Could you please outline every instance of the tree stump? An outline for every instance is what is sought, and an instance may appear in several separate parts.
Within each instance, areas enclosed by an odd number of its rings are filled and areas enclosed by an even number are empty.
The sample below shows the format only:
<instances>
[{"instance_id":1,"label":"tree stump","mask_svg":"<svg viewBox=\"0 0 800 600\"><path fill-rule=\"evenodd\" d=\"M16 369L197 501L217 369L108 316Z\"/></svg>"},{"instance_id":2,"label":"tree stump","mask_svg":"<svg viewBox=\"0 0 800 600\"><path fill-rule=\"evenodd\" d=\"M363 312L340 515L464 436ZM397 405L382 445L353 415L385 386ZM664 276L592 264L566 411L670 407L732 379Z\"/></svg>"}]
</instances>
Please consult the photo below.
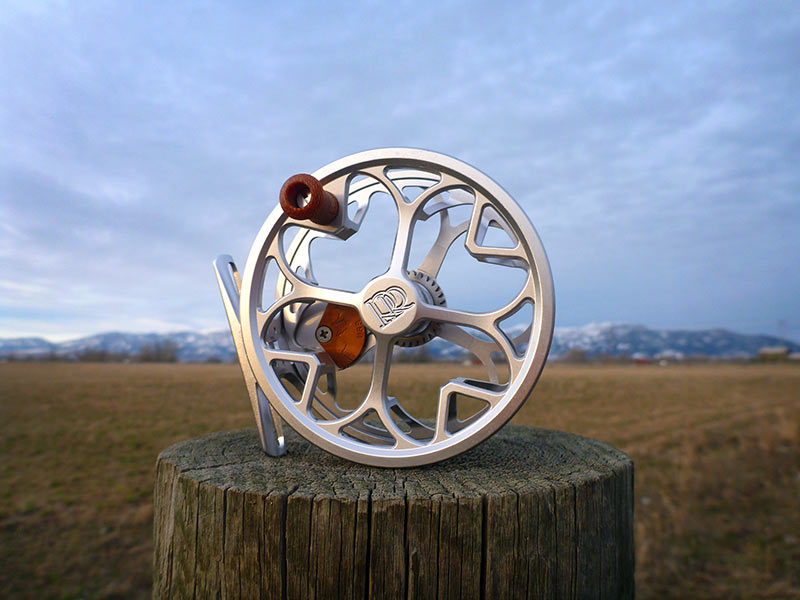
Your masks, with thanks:
<instances>
[{"instance_id":1,"label":"tree stump","mask_svg":"<svg viewBox=\"0 0 800 600\"><path fill-rule=\"evenodd\" d=\"M174 445L160 454L156 468L154 598L459 598L634 598L633 497L633 463L625 454L601 442L565 433L508 425L493 437L464 454L435 465L406 469L379 469L348 462L323 452L288 430L287 456L277 459L263 455L256 429L217 433Z\"/></svg>"}]
</instances>

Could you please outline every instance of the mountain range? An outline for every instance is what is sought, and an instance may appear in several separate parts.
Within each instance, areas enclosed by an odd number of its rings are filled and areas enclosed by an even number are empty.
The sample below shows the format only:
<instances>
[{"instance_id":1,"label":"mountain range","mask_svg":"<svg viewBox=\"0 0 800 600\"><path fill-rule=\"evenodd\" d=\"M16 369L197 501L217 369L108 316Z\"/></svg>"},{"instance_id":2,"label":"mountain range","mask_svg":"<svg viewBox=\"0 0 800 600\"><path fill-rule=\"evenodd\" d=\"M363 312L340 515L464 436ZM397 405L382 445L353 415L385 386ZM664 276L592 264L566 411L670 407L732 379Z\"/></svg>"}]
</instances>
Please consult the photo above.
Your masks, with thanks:
<instances>
[{"instance_id":1,"label":"mountain range","mask_svg":"<svg viewBox=\"0 0 800 600\"><path fill-rule=\"evenodd\" d=\"M705 356L715 358L741 358L755 356L762 347L786 346L790 352L800 352L800 344L773 336L735 333L724 329L684 330L652 329L646 326L604 323L575 327L556 327L549 358L558 359L572 350L584 351L589 358L601 355L619 356L624 355L636 358L681 358L693 356ZM40 338L22 338L0 339L0 358L38 358L50 356L69 359L91 352L136 356L145 349L168 344L176 349L178 360L182 362L230 361L234 359L235 352L229 330L221 330L208 333L182 332L162 334L150 333L146 334L114 332L104 333L57 343ZM465 351L438 338L428 343L425 347L429 356L435 359L457 359L467 356Z\"/></svg>"}]
</instances>

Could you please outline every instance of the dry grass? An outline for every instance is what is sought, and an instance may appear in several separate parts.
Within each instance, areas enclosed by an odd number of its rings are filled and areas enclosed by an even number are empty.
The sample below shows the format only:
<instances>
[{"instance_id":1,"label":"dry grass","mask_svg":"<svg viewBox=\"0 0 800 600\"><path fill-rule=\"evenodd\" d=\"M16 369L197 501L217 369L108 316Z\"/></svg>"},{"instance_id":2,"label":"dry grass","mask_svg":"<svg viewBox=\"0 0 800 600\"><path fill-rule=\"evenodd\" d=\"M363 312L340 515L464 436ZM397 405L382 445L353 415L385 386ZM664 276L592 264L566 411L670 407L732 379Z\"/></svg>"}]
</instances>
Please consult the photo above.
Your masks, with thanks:
<instances>
[{"instance_id":1,"label":"dry grass","mask_svg":"<svg viewBox=\"0 0 800 600\"><path fill-rule=\"evenodd\" d=\"M630 367L575 367L549 366L532 399L515 418L516 422L570 431L603 439L630 453L636 464L637 587L640 598L800 598L800 528L797 509L800 495L800 369L789 366ZM250 412L236 365L129 365L1 364L0 377L0 596L33 598L148 597L150 581L153 464L159 451L175 441L217 430L250 426ZM395 394L429 397L450 368L464 376L463 367L398 365L390 384ZM354 386L362 385L366 372L357 368L345 373Z\"/></svg>"}]
</instances>

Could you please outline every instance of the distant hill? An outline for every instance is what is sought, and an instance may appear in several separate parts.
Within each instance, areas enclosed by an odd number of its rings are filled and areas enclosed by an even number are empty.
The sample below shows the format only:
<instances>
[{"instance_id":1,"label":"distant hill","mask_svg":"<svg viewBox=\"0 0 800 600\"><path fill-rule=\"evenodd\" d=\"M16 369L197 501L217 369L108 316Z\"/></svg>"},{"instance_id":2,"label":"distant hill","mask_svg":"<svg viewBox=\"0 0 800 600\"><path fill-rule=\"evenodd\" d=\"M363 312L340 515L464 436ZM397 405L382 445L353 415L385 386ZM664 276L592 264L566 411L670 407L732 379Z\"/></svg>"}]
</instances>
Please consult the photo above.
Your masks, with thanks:
<instances>
[{"instance_id":1,"label":"distant hill","mask_svg":"<svg viewBox=\"0 0 800 600\"><path fill-rule=\"evenodd\" d=\"M103 351L111 354L136 355L148 346L170 342L178 348L178 359L182 362L204 362L210 359L231 360L235 353L230 331L221 330L212 333L180 332L163 334L149 333L144 334L115 332L103 333L58 343L50 342L42 338L24 338L0 339L0 359L12 356L19 358L40 357L52 354L62 358L79 357L82 353Z\"/></svg>"},{"instance_id":2,"label":"distant hill","mask_svg":"<svg viewBox=\"0 0 800 600\"><path fill-rule=\"evenodd\" d=\"M762 347L785 346L792 352L800 351L800 344L773 336L757 334L741 334L722 329L687 330L651 329L644 326L605 323L588 325L580 327L564 327L556 329L551 350L551 356L560 356L572 349L586 350L587 356L607 355L618 356L623 355L653 358L680 358L694 356L703 356L719 358L753 357Z\"/></svg>"},{"instance_id":3,"label":"distant hill","mask_svg":"<svg viewBox=\"0 0 800 600\"><path fill-rule=\"evenodd\" d=\"M584 350L588 357L604 355L656 358L680 358L699 355L717 358L754 357L760 348L767 346L786 346L793 352L800 352L800 344L773 336L741 334L721 329L695 330L677 330L653 329L638 325L610 324L591 324L586 326L556 328L550 356L555 359L574 349ZM53 355L63 358L73 358L87 352L103 351L112 354L136 355L145 347L168 342L177 346L178 359L182 362L203 362L214 359L228 361L234 358L235 351L229 330L222 330L209 333L183 332L163 334L145 334L110 332L58 343L50 342L42 338L22 338L0 339L0 358L35 358ZM436 338L424 347L431 357L438 359L459 359L467 354L460 349Z\"/></svg>"}]
</instances>

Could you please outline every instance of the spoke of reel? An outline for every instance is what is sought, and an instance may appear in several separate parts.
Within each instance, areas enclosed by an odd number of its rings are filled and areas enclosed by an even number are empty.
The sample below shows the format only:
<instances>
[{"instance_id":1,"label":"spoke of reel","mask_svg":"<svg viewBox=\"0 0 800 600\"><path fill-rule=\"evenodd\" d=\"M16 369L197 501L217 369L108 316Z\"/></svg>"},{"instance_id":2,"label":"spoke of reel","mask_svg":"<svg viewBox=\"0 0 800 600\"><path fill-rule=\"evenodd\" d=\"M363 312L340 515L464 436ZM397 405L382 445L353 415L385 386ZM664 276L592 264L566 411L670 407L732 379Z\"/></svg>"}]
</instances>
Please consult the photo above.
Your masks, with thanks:
<instances>
[{"instance_id":1,"label":"spoke of reel","mask_svg":"<svg viewBox=\"0 0 800 600\"><path fill-rule=\"evenodd\" d=\"M405 274L410 248L413 221L406 208L409 206L397 185L386 175L384 166L363 169L362 173L378 181L392 197L398 212L398 220L390 263L389 272Z\"/></svg>"},{"instance_id":2,"label":"spoke of reel","mask_svg":"<svg viewBox=\"0 0 800 600\"><path fill-rule=\"evenodd\" d=\"M353 425L369 413L374 412L387 432L395 441L394 449L400 449L413 448L422 445L418 441L401 430L389 414L390 402L386 394L386 389L392 355L393 341L385 336L376 336L377 340L370 387L364 400L357 408L343 418L331 421L318 423L319 427L335 435L339 435L342 429L348 426Z\"/></svg>"},{"instance_id":3,"label":"spoke of reel","mask_svg":"<svg viewBox=\"0 0 800 600\"><path fill-rule=\"evenodd\" d=\"M295 403L298 410L304 415L308 415L311 404L318 386L320 377L334 371L334 365L330 364L324 354L320 354L263 348L264 355L271 366L275 361L281 361L306 364L308 371L302 390L300 400Z\"/></svg>"},{"instance_id":4,"label":"spoke of reel","mask_svg":"<svg viewBox=\"0 0 800 600\"><path fill-rule=\"evenodd\" d=\"M279 285L285 290L290 287L290 291L284 295L274 300L267 309L256 309L256 322L259 338L266 339L280 336L280 325L276 317L288 306L296 303L311 302L317 301L348 306L356 309L360 304L360 300L357 295L350 292L320 286L300 277L288 265L282 252L274 242L270 247L266 260L273 259L284 279ZM267 326L275 329L268 336L266 330Z\"/></svg>"},{"instance_id":5,"label":"spoke of reel","mask_svg":"<svg viewBox=\"0 0 800 600\"><path fill-rule=\"evenodd\" d=\"M276 300L265 310L257 310L256 315L256 322L258 331L258 335L260 339L264 340L278 335L277 326L275 320L276 315L280 313L285 307L295 302L297 300L290 294ZM270 336L266 336L266 327L271 327L275 329Z\"/></svg>"},{"instance_id":6,"label":"spoke of reel","mask_svg":"<svg viewBox=\"0 0 800 600\"><path fill-rule=\"evenodd\" d=\"M534 302L532 287L532 265L528 264L524 248L518 238L491 205L487 199L480 195L476 195L470 219L458 225L451 225L448 210L441 211L439 234L432 247L420 265L419 269L435 277L438 273L450 247L461 234L467 231L465 246L469 253L478 260L524 268L529 272L522 290L511 302L498 310L484 313L473 313L440 306L425 305L419 309L428 319L441 322L440 337L469 350L486 366L491 382L498 383L497 367L490 354L498 350L502 352L509 364L512 379L521 366L521 361L516 352L517 342L521 336L511 341L497 324L516 312L525 301ZM479 244L485 237L486 231L494 222L516 242L513 248L486 247ZM469 326L491 336L492 342L481 340L458 326ZM522 335L529 335L529 327Z\"/></svg>"},{"instance_id":7,"label":"spoke of reel","mask_svg":"<svg viewBox=\"0 0 800 600\"><path fill-rule=\"evenodd\" d=\"M363 172L381 183L394 200L398 213L398 224L390 264L389 272L406 275L415 220L425 220L431 216L422 210L427 202L441 193L454 188L464 188L462 182L444 173L439 174L440 180L421 192L415 199L407 202L401 190L393 180L386 175L384 167L366 168Z\"/></svg>"},{"instance_id":8,"label":"spoke of reel","mask_svg":"<svg viewBox=\"0 0 800 600\"><path fill-rule=\"evenodd\" d=\"M281 273L293 289L285 296L276 302L289 298L291 302L316 300L358 308L361 299L354 293L320 286L308 279L302 278L292 270L283 251L281 234L271 246L267 257L274 259Z\"/></svg>"},{"instance_id":9,"label":"spoke of reel","mask_svg":"<svg viewBox=\"0 0 800 600\"><path fill-rule=\"evenodd\" d=\"M423 213L418 217L422 220L426 220L438 212L459 206L470 205L474 203L475 194L472 188L462 183L460 186L456 186L449 190L449 198L443 198L438 199L434 202L428 203L423 209Z\"/></svg>"},{"instance_id":10,"label":"spoke of reel","mask_svg":"<svg viewBox=\"0 0 800 600\"><path fill-rule=\"evenodd\" d=\"M408 435L415 439L426 442L430 440L434 431L432 427L422 422L410 415L394 397L387 397L388 409L410 429Z\"/></svg>"},{"instance_id":11,"label":"spoke of reel","mask_svg":"<svg viewBox=\"0 0 800 600\"><path fill-rule=\"evenodd\" d=\"M437 237L428 253L421 262L417 270L422 271L435 278L437 277L448 251L457 238L467 230L469 223L468 219L458 225L451 225L448 210L442 210L440 213L440 228Z\"/></svg>"},{"instance_id":12,"label":"spoke of reel","mask_svg":"<svg viewBox=\"0 0 800 600\"><path fill-rule=\"evenodd\" d=\"M497 345L504 355L509 364L510 374L512 379L516 376L522 365L523 360L518 354L512 342L499 327L498 323L508 316L513 315L524 302L534 302L532 286L532 278L529 273L526 283L516 297L509 303L497 310L483 313L476 313L454 309L449 307L426 304L421 305L418 310L419 317L438 322L464 326L481 331L490 337Z\"/></svg>"},{"instance_id":13,"label":"spoke of reel","mask_svg":"<svg viewBox=\"0 0 800 600\"><path fill-rule=\"evenodd\" d=\"M433 443L439 442L456 433L476 420L487 410L491 410L504 396L504 387L496 384L489 384L464 378L457 378L444 385L440 390L435 432ZM464 421L458 421L457 412L455 405L457 393L466 396L485 402L488 406Z\"/></svg>"},{"instance_id":14,"label":"spoke of reel","mask_svg":"<svg viewBox=\"0 0 800 600\"><path fill-rule=\"evenodd\" d=\"M531 270L528 262L525 248L518 238L514 247L510 248L500 247L488 247L480 244L485 235L487 229L492 221L499 223L502 229L506 230L507 226L502 218L498 215L498 219L484 219L484 209L497 213L486 198L479 196L475 201L465 244L467 251L479 261Z\"/></svg>"},{"instance_id":15,"label":"spoke of reel","mask_svg":"<svg viewBox=\"0 0 800 600\"><path fill-rule=\"evenodd\" d=\"M314 392L313 398L310 398L312 415L315 410L323 420L331 420L345 418L351 411L341 408L335 400L336 390L335 371L327 371L323 374L328 378L328 390L324 393L320 392L318 384ZM363 422L360 428L353 427L351 434L364 443L384 445L393 441L389 438L384 430ZM304 390L308 376L308 369L305 363L299 363L279 375L299 390ZM317 380L322 379L322 372Z\"/></svg>"},{"instance_id":16,"label":"spoke of reel","mask_svg":"<svg viewBox=\"0 0 800 600\"><path fill-rule=\"evenodd\" d=\"M383 425L396 442L395 447L399 449L418 447L420 443L400 429L389 413L389 401L386 391L391 363L394 340L386 336L376 336L376 348L371 381L365 404L374 410Z\"/></svg>"},{"instance_id":17,"label":"spoke of reel","mask_svg":"<svg viewBox=\"0 0 800 600\"><path fill-rule=\"evenodd\" d=\"M497 366L491 356L491 353L499 349L495 343L488 341L482 340L469 333L460 327L451 323L441 323L438 336L469 351L476 356L487 369L491 383L499 383Z\"/></svg>"}]
</instances>

